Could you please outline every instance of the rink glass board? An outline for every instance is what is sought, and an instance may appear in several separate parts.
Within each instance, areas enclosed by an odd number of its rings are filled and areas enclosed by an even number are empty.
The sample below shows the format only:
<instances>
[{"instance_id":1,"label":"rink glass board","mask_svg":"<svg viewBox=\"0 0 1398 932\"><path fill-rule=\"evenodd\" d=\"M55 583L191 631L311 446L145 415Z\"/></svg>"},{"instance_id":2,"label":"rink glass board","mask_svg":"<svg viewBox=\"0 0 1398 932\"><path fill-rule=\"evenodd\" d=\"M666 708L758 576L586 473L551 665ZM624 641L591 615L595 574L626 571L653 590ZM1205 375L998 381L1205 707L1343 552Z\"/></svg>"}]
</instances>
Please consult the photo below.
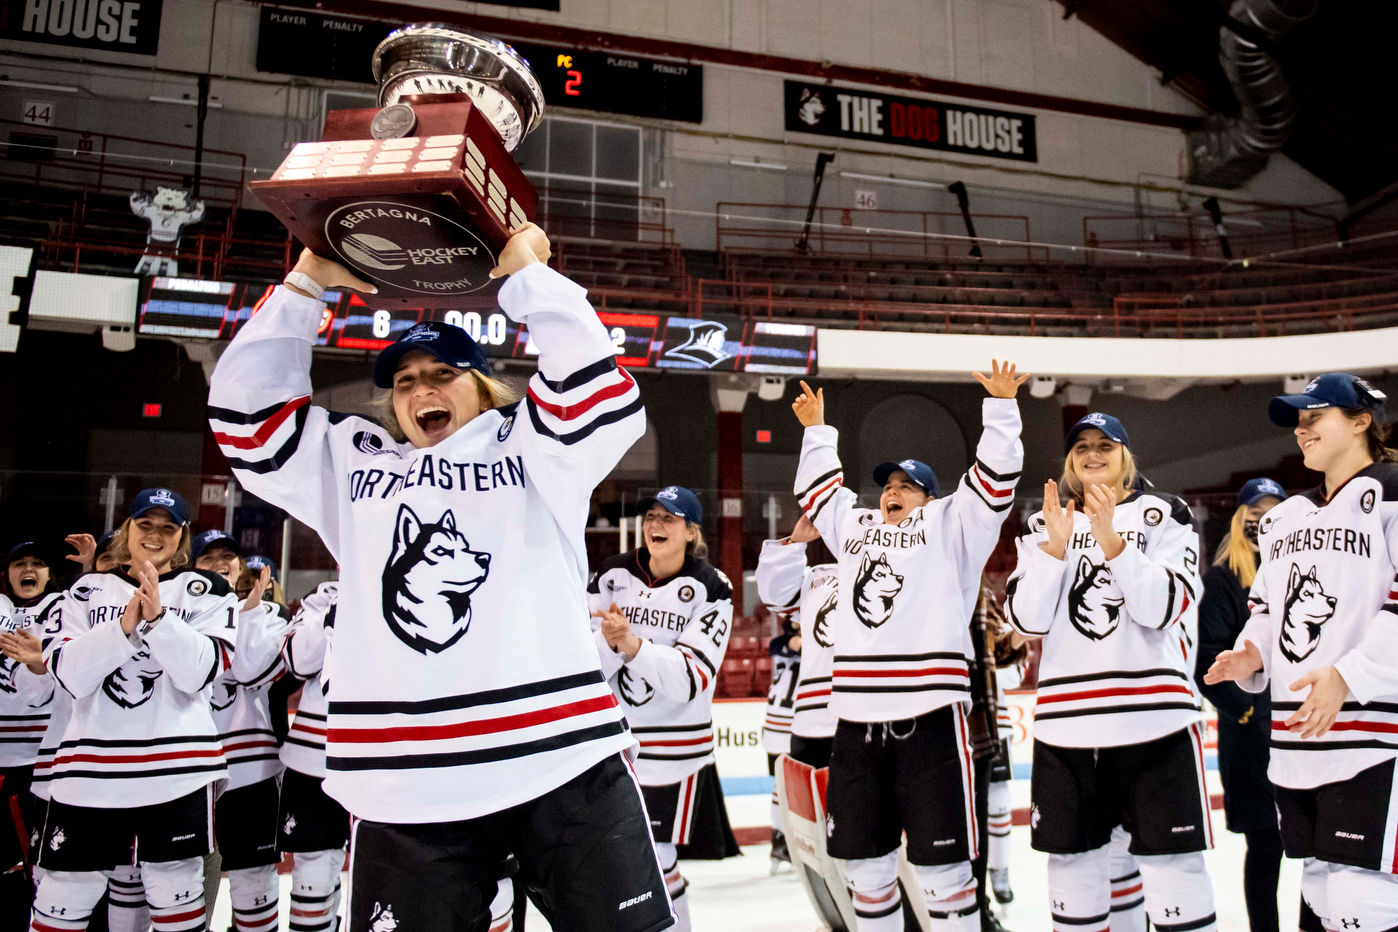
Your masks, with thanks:
<instances>
[{"instance_id":1,"label":"rink glass board","mask_svg":"<svg viewBox=\"0 0 1398 932\"><path fill-rule=\"evenodd\" d=\"M600 311L599 318L610 333L620 364L628 367L659 368L798 376L815 373L817 329L811 325L752 320L716 315L701 319L648 313ZM538 355L526 329L503 314L493 295L481 295L465 300L459 309L372 309L351 292L325 291L325 311L314 344L320 347L376 351L390 344L401 333L421 321L439 321L464 327L492 358L528 359ZM146 281L139 309L138 334L149 336L170 336L229 341L256 312L275 286L157 277Z\"/></svg>"}]
</instances>

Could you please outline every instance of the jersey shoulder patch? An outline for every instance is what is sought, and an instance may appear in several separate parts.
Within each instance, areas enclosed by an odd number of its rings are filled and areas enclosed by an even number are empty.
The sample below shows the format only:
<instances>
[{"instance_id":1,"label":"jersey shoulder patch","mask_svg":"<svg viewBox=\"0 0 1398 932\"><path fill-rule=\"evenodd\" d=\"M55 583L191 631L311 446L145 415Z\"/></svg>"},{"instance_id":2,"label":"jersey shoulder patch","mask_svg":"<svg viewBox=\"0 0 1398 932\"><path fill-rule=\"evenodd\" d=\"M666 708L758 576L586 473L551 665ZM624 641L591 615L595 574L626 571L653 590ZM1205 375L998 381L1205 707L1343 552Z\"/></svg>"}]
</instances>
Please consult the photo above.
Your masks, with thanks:
<instances>
[{"instance_id":1,"label":"jersey shoulder patch","mask_svg":"<svg viewBox=\"0 0 1398 932\"><path fill-rule=\"evenodd\" d=\"M706 560L696 559L693 563L691 576L706 587L707 595L707 600L711 602L731 600L732 596L732 588L731 584L725 575Z\"/></svg>"},{"instance_id":2,"label":"jersey shoulder patch","mask_svg":"<svg viewBox=\"0 0 1398 932\"><path fill-rule=\"evenodd\" d=\"M190 595L195 596L209 594L220 597L228 594L232 591L223 577L211 571L194 568L185 571L181 576L180 581ZM201 582L206 585L201 591Z\"/></svg>"},{"instance_id":3,"label":"jersey shoulder patch","mask_svg":"<svg viewBox=\"0 0 1398 932\"><path fill-rule=\"evenodd\" d=\"M1180 497L1171 493L1160 491L1153 489L1141 494L1143 498L1155 498L1163 502L1169 510L1170 519L1186 527L1192 526L1193 522L1192 513L1187 503Z\"/></svg>"}]
</instances>

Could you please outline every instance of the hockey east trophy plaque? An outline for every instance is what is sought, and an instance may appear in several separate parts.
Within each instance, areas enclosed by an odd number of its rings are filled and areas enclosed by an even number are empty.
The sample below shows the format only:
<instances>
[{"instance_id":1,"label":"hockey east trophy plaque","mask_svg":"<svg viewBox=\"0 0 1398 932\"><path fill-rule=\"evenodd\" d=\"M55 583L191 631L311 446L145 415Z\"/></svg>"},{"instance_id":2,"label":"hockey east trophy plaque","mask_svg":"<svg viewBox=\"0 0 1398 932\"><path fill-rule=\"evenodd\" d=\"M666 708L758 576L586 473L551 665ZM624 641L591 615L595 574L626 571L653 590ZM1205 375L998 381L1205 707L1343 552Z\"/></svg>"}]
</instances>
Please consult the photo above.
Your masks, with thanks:
<instances>
[{"instance_id":1,"label":"hockey east trophy plaque","mask_svg":"<svg viewBox=\"0 0 1398 932\"><path fill-rule=\"evenodd\" d=\"M542 119L544 99L541 87L525 59L501 40L452 25L418 24L394 31L376 48L372 68L379 85L379 108L330 111L320 142L298 143L268 180L251 182L249 188L309 249L339 261L379 287L378 294L361 296L372 307L450 308L485 287L511 229L535 217L537 194L510 154Z\"/></svg>"}]
</instances>

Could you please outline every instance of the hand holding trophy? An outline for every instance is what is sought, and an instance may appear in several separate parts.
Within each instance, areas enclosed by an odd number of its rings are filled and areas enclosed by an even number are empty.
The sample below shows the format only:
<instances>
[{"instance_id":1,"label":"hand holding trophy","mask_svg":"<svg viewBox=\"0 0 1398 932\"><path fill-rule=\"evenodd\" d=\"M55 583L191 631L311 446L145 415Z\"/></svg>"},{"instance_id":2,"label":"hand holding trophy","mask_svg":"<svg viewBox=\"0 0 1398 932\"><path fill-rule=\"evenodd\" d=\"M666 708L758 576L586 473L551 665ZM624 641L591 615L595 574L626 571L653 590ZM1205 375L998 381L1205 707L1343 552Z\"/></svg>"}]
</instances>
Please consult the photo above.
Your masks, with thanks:
<instances>
[{"instance_id":1,"label":"hand holding trophy","mask_svg":"<svg viewBox=\"0 0 1398 932\"><path fill-rule=\"evenodd\" d=\"M248 188L314 253L337 260L378 288L377 294L361 296L372 308L451 308L487 286L511 231L534 219L538 196L510 154L542 120L544 95L526 60L501 40L457 26L419 23L392 32L374 51L373 72L380 84L378 109L331 111L320 142L298 143L269 180L252 182Z\"/></svg>"}]
</instances>

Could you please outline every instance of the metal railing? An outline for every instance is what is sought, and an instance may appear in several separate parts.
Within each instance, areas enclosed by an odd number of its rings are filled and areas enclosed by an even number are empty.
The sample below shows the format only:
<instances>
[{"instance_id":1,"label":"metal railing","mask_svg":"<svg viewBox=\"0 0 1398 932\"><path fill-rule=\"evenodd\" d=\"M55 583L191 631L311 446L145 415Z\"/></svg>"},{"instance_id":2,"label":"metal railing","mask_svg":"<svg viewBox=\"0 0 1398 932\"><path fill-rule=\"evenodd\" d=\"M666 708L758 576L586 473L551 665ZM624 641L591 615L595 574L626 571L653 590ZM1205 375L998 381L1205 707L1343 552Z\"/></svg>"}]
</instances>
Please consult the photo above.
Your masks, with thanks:
<instances>
[{"instance_id":1,"label":"metal railing","mask_svg":"<svg viewBox=\"0 0 1398 932\"><path fill-rule=\"evenodd\" d=\"M1115 250L1142 251L1140 256L1111 252L1089 252L1087 259L1092 264L1128 264L1153 265L1166 260L1156 259L1151 254L1168 253L1215 259L1223 256L1220 240L1211 216L1202 211L1085 216L1082 221L1084 246ZM1228 213L1224 218L1225 231L1234 257L1241 258L1333 242L1340 238L1336 222L1301 209L1290 207L1269 207Z\"/></svg>"},{"instance_id":2,"label":"metal railing","mask_svg":"<svg viewBox=\"0 0 1398 932\"><path fill-rule=\"evenodd\" d=\"M845 208L817 207L807 241L807 250L813 253L876 256L889 258L910 257L949 260L967 258L971 249L962 215L955 212L888 210L856 210ZM736 202L718 202L715 207L716 247L720 252L732 247L773 251L796 250L807 208L801 205ZM1028 245L1031 238L1027 215L971 214L984 258L1018 258L1028 261L1048 259L1047 249ZM989 240L1018 241L1026 245L997 245ZM958 238L943 239L931 234L939 234Z\"/></svg>"}]
</instances>

